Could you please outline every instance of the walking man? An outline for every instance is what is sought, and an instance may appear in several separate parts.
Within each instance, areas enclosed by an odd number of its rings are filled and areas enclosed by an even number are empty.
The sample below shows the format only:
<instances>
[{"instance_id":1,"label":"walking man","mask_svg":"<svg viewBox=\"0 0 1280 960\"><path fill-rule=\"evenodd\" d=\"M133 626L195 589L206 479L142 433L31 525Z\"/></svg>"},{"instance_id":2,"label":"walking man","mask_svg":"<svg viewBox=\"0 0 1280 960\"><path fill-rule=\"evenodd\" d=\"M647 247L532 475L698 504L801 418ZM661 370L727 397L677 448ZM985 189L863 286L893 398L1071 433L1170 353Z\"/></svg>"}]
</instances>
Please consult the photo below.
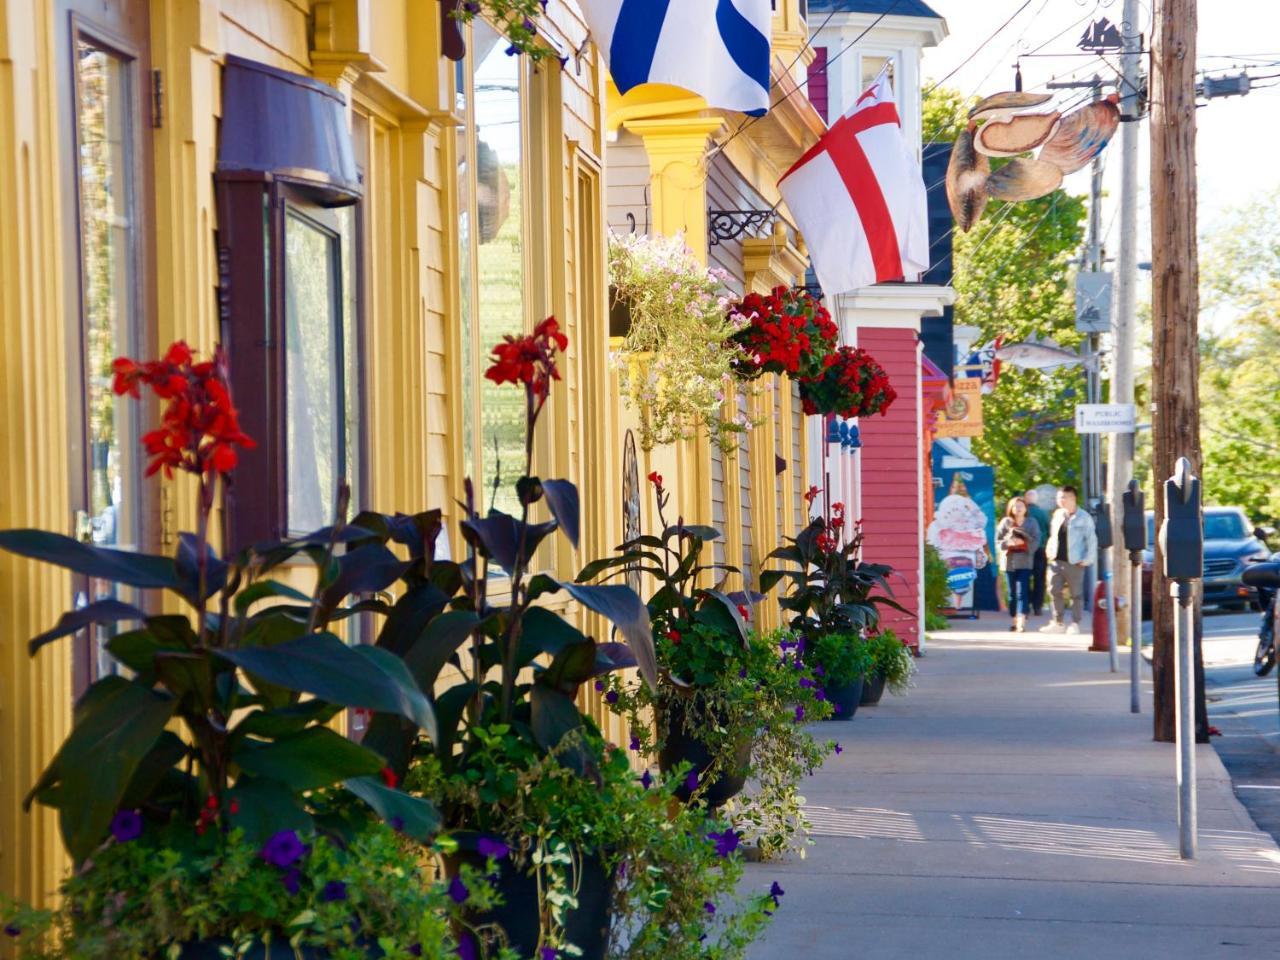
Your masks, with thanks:
<instances>
[{"instance_id":1,"label":"walking man","mask_svg":"<svg viewBox=\"0 0 1280 960\"><path fill-rule=\"evenodd\" d=\"M1087 568L1093 565L1097 552L1097 543L1094 522L1090 515L1078 509L1078 495L1074 486L1063 486L1057 496L1057 508L1051 520L1046 551L1049 568L1049 588L1051 596L1052 620L1041 628L1042 632L1063 632L1065 620L1065 592L1071 593L1072 621L1064 630L1070 634L1078 634L1083 617L1085 575Z\"/></svg>"},{"instance_id":2,"label":"walking man","mask_svg":"<svg viewBox=\"0 0 1280 960\"><path fill-rule=\"evenodd\" d=\"M1038 497L1036 489L1028 489L1023 496L1030 520L1038 527L1038 546L1032 559L1029 604L1031 610L1037 617L1042 613L1046 594L1047 559L1046 549L1050 526L1049 515L1038 504Z\"/></svg>"}]
</instances>

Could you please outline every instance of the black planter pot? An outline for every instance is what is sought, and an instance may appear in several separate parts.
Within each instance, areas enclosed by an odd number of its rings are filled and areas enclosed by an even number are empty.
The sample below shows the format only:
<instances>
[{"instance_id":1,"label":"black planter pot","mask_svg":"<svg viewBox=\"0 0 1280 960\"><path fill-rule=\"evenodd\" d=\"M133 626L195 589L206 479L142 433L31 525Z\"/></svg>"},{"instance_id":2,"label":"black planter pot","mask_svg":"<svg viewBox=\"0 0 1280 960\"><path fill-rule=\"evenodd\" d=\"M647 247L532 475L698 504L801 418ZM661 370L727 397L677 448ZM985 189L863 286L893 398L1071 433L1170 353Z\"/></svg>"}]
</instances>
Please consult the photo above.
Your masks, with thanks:
<instances>
[{"instance_id":1,"label":"black planter pot","mask_svg":"<svg viewBox=\"0 0 1280 960\"><path fill-rule=\"evenodd\" d=\"M884 674L876 673L864 679L864 683L860 703L864 707L878 704L882 698L886 685Z\"/></svg>"},{"instance_id":2,"label":"black planter pot","mask_svg":"<svg viewBox=\"0 0 1280 960\"><path fill-rule=\"evenodd\" d=\"M714 757L707 743L687 733L685 720L686 716L685 702L677 696L665 706L666 736L659 751L659 768L664 774L681 763L689 763L698 774L701 791L700 796L711 810L717 809L744 789L747 779L745 771L750 761L752 743L749 738L739 745L733 761L733 769L725 772L709 784L703 782L707 771L714 763ZM683 783L675 793L682 802L688 802L691 793Z\"/></svg>"},{"instance_id":3,"label":"black planter pot","mask_svg":"<svg viewBox=\"0 0 1280 960\"><path fill-rule=\"evenodd\" d=\"M522 957L534 957L539 941L539 909L536 879L507 860L499 861L495 887L503 903L492 912L472 912L468 918L476 927L491 924L501 927L506 935L508 944ZM613 879L599 855L586 855L579 860L578 906L565 917L565 935L568 941L580 949L583 960L603 960L606 952L611 914ZM488 861L473 849L479 835L456 833L452 835L459 845L458 852L445 858L447 872L452 878L464 863L483 871Z\"/></svg>"},{"instance_id":4,"label":"black planter pot","mask_svg":"<svg viewBox=\"0 0 1280 960\"><path fill-rule=\"evenodd\" d=\"M828 685L825 689L826 698L833 708L833 714L830 720L851 720L856 713L862 697L864 685L864 678L860 676L855 682L841 686L834 686Z\"/></svg>"}]
</instances>

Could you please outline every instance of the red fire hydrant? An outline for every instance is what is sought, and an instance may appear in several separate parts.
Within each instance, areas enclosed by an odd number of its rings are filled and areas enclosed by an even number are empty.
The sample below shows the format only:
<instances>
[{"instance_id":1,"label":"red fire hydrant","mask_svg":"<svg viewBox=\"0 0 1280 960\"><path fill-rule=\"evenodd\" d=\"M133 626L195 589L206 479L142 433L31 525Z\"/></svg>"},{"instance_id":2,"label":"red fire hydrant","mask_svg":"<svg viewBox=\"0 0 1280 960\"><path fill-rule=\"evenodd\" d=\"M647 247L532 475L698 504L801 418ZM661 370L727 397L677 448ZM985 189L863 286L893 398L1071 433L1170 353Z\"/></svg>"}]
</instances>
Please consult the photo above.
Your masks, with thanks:
<instances>
[{"instance_id":1,"label":"red fire hydrant","mask_svg":"<svg viewBox=\"0 0 1280 960\"><path fill-rule=\"evenodd\" d=\"M1088 649L1093 652L1109 652L1110 646L1108 616L1105 584L1100 578L1095 587L1091 622L1092 632L1092 644Z\"/></svg>"}]
</instances>

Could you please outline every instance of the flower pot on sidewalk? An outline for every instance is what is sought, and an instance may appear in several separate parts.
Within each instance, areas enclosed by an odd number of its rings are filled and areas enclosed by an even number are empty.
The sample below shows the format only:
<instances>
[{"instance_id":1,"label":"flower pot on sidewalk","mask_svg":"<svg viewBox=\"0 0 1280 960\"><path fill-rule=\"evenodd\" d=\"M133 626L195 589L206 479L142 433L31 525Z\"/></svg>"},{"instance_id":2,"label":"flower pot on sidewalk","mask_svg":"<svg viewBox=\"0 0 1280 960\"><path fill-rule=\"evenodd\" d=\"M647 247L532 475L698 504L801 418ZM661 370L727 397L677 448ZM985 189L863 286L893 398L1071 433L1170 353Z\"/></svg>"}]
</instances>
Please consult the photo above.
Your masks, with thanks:
<instances>
[{"instance_id":1,"label":"flower pot on sidewalk","mask_svg":"<svg viewBox=\"0 0 1280 960\"><path fill-rule=\"evenodd\" d=\"M493 924L502 928L509 946L521 957L535 957L539 943L540 919L537 877L506 859L500 860L494 886L503 903L491 912L470 913L468 919L475 927ZM606 869L603 858L597 854L582 854L575 858L579 874L576 878L578 906L567 913L565 920L565 938L580 950L582 960L601 960L605 957L611 916L613 878ZM446 872L453 877L464 864L483 871L488 860L475 849L478 834L454 833L459 845L457 853L445 857Z\"/></svg>"},{"instance_id":2,"label":"flower pot on sidewalk","mask_svg":"<svg viewBox=\"0 0 1280 960\"><path fill-rule=\"evenodd\" d=\"M833 709L833 714L829 719L834 721L851 720L856 713L863 694L864 684L864 678L860 675L856 681L842 686L829 686L825 688L825 694Z\"/></svg>"},{"instance_id":3,"label":"flower pot on sidewalk","mask_svg":"<svg viewBox=\"0 0 1280 960\"><path fill-rule=\"evenodd\" d=\"M881 673L877 672L864 679L863 688L859 705L866 706L876 705L881 701L886 685L886 677Z\"/></svg>"},{"instance_id":4,"label":"flower pot on sidewalk","mask_svg":"<svg viewBox=\"0 0 1280 960\"><path fill-rule=\"evenodd\" d=\"M745 738L737 747L733 762L733 769L724 771L709 784L705 783L706 774L715 761L715 755L705 741L689 733L686 726L685 706L680 697L673 697L665 707L666 737L659 750L659 768L664 774L681 763L688 763L697 774L702 788L700 795L710 809L715 810L742 791L746 783L746 770L749 764L752 744L751 738ZM692 791L682 785L675 795L684 802L688 802Z\"/></svg>"}]
</instances>

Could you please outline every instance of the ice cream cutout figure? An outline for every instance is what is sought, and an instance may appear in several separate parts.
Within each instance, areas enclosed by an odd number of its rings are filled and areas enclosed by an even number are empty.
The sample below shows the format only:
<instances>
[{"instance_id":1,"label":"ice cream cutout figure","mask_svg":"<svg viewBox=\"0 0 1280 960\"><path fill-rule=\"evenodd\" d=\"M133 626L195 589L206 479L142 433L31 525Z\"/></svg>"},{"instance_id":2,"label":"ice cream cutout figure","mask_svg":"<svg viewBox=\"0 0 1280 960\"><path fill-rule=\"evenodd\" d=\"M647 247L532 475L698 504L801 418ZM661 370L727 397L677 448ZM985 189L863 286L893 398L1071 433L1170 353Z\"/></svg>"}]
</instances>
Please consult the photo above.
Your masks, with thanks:
<instances>
[{"instance_id":1,"label":"ice cream cutout figure","mask_svg":"<svg viewBox=\"0 0 1280 960\"><path fill-rule=\"evenodd\" d=\"M952 607L957 610L972 607L977 571L986 567L990 558L987 534L988 516L970 496L960 473L955 473L948 493L937 506L934 519L929 525L926 535L927 542L938 550L948 567L948 584L953 594Z\"/></svg>"}]
</instances>

